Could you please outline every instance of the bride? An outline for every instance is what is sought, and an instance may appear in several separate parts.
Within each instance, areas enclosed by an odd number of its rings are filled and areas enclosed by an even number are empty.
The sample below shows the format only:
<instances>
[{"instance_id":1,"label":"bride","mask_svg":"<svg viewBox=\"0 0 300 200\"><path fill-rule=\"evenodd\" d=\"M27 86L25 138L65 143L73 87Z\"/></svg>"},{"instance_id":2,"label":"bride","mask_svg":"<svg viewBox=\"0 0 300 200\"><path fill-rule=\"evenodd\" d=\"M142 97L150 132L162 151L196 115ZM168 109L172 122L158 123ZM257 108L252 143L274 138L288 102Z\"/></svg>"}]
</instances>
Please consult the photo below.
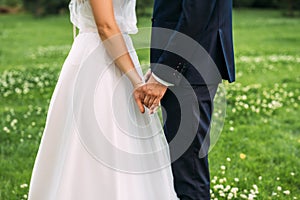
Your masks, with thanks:
<instances>
[{"instance_id":1,"label":"bride","mask_svg":"<svg viewBox=\"0 0 300 200\"><path fill-rule=\"evenodd\" d=\"M47 117L46 125L32 174L29 195L29 200L173 200L177 199L174 189L167 142L166 142L159 119L157 115L141 114L132 94L135 89L144 83L138 59L129 34L137 33L135 9L135 0L70 0L71 21L80 31L64 64L57 84L51 100Z\"/></svg>"}]
</instances>

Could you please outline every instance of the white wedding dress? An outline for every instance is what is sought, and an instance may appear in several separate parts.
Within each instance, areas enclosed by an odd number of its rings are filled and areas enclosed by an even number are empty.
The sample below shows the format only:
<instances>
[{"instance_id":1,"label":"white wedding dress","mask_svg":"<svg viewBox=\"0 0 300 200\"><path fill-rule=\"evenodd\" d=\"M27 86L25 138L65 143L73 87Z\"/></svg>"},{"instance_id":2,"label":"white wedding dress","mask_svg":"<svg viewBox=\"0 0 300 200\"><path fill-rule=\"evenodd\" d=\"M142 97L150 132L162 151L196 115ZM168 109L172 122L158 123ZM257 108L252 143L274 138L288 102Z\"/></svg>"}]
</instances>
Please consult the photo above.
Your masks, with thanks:
<instances>
[{"instance_id":1,"label":"white wedding dress","mask_svg":"<svg viewBox=\"0 0 300 200\"><path fill-rule=\"evenodd\" d=\"M132 98L133 89L130 82L122 72L115 66L113 61L106 51L98 34L90 5L88 0L72 0L70 4L71 18L72 23L79 28L80 32L75 39L71 50L64 64L56 87L51 100L47 117L46 125L32 174L29 193L29 200L173 200L177 199L174 190L168 148L159 119L157 115L141 114ZM142 73L131 39L128 34L137 32L135 9L135 0L113 0L116 19L136 67L142 77Z\"/></svg>"}]
</instances>

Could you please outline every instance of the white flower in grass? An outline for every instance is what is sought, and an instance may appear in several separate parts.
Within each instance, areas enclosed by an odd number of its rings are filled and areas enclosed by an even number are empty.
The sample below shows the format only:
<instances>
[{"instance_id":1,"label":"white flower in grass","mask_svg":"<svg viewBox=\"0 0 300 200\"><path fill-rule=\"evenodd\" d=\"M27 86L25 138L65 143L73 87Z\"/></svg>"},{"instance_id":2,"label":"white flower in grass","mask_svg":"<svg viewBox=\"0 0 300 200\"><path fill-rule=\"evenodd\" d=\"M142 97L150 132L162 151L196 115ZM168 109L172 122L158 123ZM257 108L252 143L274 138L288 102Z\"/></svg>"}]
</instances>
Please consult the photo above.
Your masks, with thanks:
<instances>
[{"instance_id":1,"label":"white flower in grass","mask_svg":"<svg viewBox=\"0 0 300 200\"><path fill-rule=\"evenodd\" d=\"M277 188L278 191L281 191L282 189L281 185L280 187L279 185Z\"/></svg>"},{"instance_id":2,"label":"white flower in grass","mask_svg":"<svg viewBox=\"0 0 300 200\"><path fill-rule=\"evenodd\" d=\"M226 166L223 165L220 167L222 171L225 171L226 170Z\"/></svg>"},{"instance_id":3,"label":"white flower in grass","mask_svg":"<svg viewBox=\"0 0 300 200\"><path fill-rule=\"evenodd\" d=\"M231 189L231 193L235 196L233 197L237 198L237 194L239 189L237 187L234 187Z\"/></svg>"},{"instance_id":4,"label":"white flower in grass","mask_svg":"<svg viewBox=\"0 0 300 200\"><path fill-rule=\"evenodd\" d=\"M275 179L278 181L281 179L278 177Z\"/></svg>"},{"instance_id":5,"label":"white flower in grass","mask_svg":"<svg viewBox=\"0 0 300 200\"><path fill-rule=\"evenodd\" d=\"M226 185L225 190L224 188L224 192L228 192L231 188L231 186L230 185Z\"/></svg>"},{"instance_id":6,"label":"white flower in grass","mask_svg":"<svg viewBox=\"0 0 300 200\"><path fill-rule=\"evenodd\" d=\"M240 190L236 187L232 187L231 191L232 193L236 193Z\"/></svg>"},{"instance_id":7,"label":"white flower in grass","mask_svg":"<svg viewBox=\"0 0 300 200\"><path fill-rule=\"evenodd\" d=\"M294 95L294 93L293 92L289 92L288 95L289 97L293 97Z\"/></svg>"},{"instance_id":8,"label":"white flower in grass","mask_svg":"<svg viewBox=\"0 0 300 200\"><path fill-rule=\"evenodd\" d=\"M9 133L10 133L10 131L8 127L4 127L3 130L4 132Z\"/></svg>"},{"instance_id":9,"label":"white flower in grass","mask_svg":"<svg viewBox=\"0 0 300 200\"><path fill-rule=\"evenodd\" d=\"M295 176L295 173L293 172L290 173L291 176Z\"/></svg>"},{"instance_id":10,"label":"white flower in grass","mask_svg":"<svg viewBox=\"0 0 300 200\"><path fill-rule=\"evenodd\" d=\"M230 131L234 131L234 127L230 127L229 131L230 129Z\"/></svg>"},{"instance_id":11,"label":"white flower in grass","mask_svg":"<svg viewBox=\"0 0 300 200\"><path fill-rule=\"evenodd\" d=\"M290 195L290 191L288 190L286 190L282 192L286 195Z\"/></svg>"},{"instance_id":12,"label":"white flower in grass","mask_svg":"<svg viewBox=\"0 0 300 200\"><path fill-rule=\"evenodd\" d=\"M245 194L240 194L240 197L244 199L248 199L248 196Z\"/></svg>"},{"instance_id":13,"label":"white flower in grass","mask_svg":"<svg viewBox=\"0 0 300 200\"><path fill-rule=\"evenodd\" d=\"M22 92L23 91L19 88L15 88L15 92L18 94L21 94Z\"/></svg>"},{"instance_id":14,"label":"white flower in grass","mask_svg":"<svg viewBox=\"0 0 300 200\"><path fill-rule=\"evenodd\" d=\"M216 190L223 190L224 188L224 186L220 184L218 184L214 186L213 189Z\"/></svg>"},{"instance_id":15,"label":"white flower in grass","mask_svg":"<svg viewBox=\"0 0 300 200\"><path fill-rule=\"evenodd\" d=\"M221 179L219 179L219 183L221 183L221 184L226 182L228 180L225 178Z\"/></svg>"},{"instance_id":16,"label":"white flower in grass","mask_svg":"<svg viewBox=\"0 0 300 200\"><path fill-rule=\"evenodd\" d=\"M248 200L252 200L257 196L254 194L249 194L248 196Z\"/></svg>"},{"instance_id":17,"label":"white flower in grass","mask_svg":"<svg viewBox=\"0 0 300 200\"><path fill-rule=\"evenodd\" d=\"M214 176L212 180L210 181L214 184L217 182L218 178L217 176Z\"/></svg>"},{"instance_id":18,"label":"white flower in grass","mask_svg":"<svg viewBox=\"0 0 300 200\"><path fill-rule=\"evenodd\" d=\"M227 199L231 199L235 196L231 193L229 193L227 197Z\"/></svg>"},{"instance_id":19,"label":"white flower in grass","mask_svg":"<svg viewBox=\"0 0 300 200\"><path fill-rule=\"evenodd\" d=\"M17 119L13 119L10 124L10 126L14 128L18 121Z\"/></svg>"},{"instance_id":20,"label":"white flower in grass","mask_svg":"<svg viewBox=\"0 0 300 200\"><path fill-rule=\"evenodd\" d=\"M276 192L272 192L272 196L276 196L278 194Z\"/></svg>"},{"instance_id":21,"label":"white flower in grass","mask_svg":"<svg viewBox=\"0 0 300 200\"><path fill-rule=\"evenodd\" d=\"M21 188L27 188L28 186L28 184L24 183L25 184L21 184L20 187Z\"/></svg>"},{"instance_id":22,"label":"white flower in grass","mask_svg":"<svg viewBox=\"0 0 300 200\"><path fill-rule=\"evenodd\" d=\"M228 156L226 159L229 163L231 160Z\"/></svg>"},{"instance_id":23,"label":"white flower in grass","mask_svg":"<svg viewBox=\"0 0 300 200\"><path fill-rule=\"evenodd\" d=\"M257 178L261 181L262 180L262 176L260 176Z\"/></svg>"},{"instance_id":24,"label":"white flower in grass","mask_svg":"<svg viewBox=\"0 0 300 200\"><path fill-rule=\"evenodd\" d=\"M234 178L235 183L236 182L239 182L239 178Z\"/></svg>"},{"instance_id":25,"label":"white flower in grass","mask_svg":"<svg viewBox=\"0 0 300 200\"><path fill-rule=\"evenodd\" d=\"M225 197L226 196L224 192L221 190L219 192L219 196L221 197Z\"/></svg>"},{"instance_id":26,"label":"white flower in grass","mask_svg":"<svg viewBox=\"0 0 300 200\"><path fill-rule=\"evenodd\" d=\"M259 193L258 186L254 184L253 187L255 195L256 194L258 194Z\"/></svg>"}]
</instances>

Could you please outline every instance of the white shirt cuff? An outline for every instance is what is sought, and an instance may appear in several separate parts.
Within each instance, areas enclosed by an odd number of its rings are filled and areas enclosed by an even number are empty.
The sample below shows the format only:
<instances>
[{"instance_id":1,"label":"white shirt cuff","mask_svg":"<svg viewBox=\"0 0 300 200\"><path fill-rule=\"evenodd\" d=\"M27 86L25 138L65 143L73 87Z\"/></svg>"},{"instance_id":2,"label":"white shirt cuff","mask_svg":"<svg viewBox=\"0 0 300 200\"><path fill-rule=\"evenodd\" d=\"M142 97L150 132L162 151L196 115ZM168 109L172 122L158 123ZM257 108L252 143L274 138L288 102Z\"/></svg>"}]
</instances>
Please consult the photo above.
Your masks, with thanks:
<instances>
[{"instance_id":1,"label":"white shirt cuff","mask_svg":"<svg viewBox=\"0 0 300 200\"><path fill-rule=\"evenodd\" d=\"M155 75L153 72L152 75L156 81L165 86L169 87L170 86L174 86L174 84L168 82L163 80Z\"/></svg>"}]
</instances>

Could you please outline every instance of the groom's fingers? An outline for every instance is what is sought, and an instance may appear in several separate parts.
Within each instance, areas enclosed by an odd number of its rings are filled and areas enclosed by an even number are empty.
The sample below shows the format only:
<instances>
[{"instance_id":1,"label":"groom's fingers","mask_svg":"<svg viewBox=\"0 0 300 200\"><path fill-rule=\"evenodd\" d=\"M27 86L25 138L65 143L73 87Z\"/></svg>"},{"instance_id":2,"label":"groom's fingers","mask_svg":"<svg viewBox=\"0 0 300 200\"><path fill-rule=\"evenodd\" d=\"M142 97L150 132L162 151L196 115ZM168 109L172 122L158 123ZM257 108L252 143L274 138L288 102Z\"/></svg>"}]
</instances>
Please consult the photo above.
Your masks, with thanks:
<instances>
[{"instance_id":1,"label":"groom's fingers","mask_svg":"<svg viewBox=\"0 0 300 200\"><path fill-rule=\"evenodd\" d=\"M149 114L151 114L156 113L159 108L159 105L157 105L153 104L150 108L149 111L150 109Z\"/></svg>"},{"instance_id":2,"label":"groom's fingers","mask_svg":"<svg viewBox=\"0 0 300 200\"><path fill-rule=\"evenodd\" d=\"M160 100L160 98L156 98L152 105L152 106L157 107L159 107L160 103L161 98Z\"/></svg>"},{"instance_id":3,"label":"groom's fingers","mask_svg":"<svg viewBox=\"0 0 300 200\"><path fill-rule=\"evenodd\" d=\"M148 107L149 107L150 96L148 95L147 94L143 100L143 104Z\"/></svg>"},{"instance_id":4,"label":"groom's fingers","mask_svg":"<svg viewBox=\"0 0 300 200\"><path fill-rule=\"evenodd\" d=\"M147 104L147 107L150 108L152 107L154 102L155 102L155 97L151 97L153 98L150 98Z\"/></svg>"},{"instance_id":5,"label":"groom's fingers","mask_svg":"<svg viewBox=\"0 0 300 200\"><path fill-rule=\"evenodd\" d=\"M146 107L150 108L156 100L158 98L156 96L150 95L146 95L143 101L143 103Z\"/></svg>"}]
</instances>

